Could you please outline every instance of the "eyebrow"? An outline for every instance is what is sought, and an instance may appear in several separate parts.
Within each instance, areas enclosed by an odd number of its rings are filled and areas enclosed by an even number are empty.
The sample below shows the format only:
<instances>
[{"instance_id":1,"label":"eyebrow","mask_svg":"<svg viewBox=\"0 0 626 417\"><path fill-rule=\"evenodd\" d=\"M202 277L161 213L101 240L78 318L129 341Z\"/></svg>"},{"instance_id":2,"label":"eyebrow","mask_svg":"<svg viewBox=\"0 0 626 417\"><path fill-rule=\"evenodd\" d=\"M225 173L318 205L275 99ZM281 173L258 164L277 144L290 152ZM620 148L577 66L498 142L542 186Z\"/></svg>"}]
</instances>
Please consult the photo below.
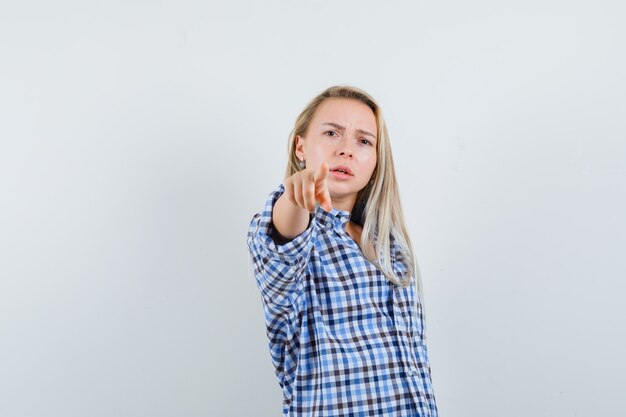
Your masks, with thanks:
<instances>
[{"instance_id":1,"label":"eyebrow","mask_svg":"<svg viewBox=\"0 0 626 417\"><path fill-rule=\"evenodd\" d=\"M340 130L344 130L346 129L342 126L338 124L330 122L326 122L321 125L329 125L334 127ZM365 130L361 129L357 129L358 132L372 137L372 138L377 139L376 136L369 132Z\"/></svg>"}]
</instances>

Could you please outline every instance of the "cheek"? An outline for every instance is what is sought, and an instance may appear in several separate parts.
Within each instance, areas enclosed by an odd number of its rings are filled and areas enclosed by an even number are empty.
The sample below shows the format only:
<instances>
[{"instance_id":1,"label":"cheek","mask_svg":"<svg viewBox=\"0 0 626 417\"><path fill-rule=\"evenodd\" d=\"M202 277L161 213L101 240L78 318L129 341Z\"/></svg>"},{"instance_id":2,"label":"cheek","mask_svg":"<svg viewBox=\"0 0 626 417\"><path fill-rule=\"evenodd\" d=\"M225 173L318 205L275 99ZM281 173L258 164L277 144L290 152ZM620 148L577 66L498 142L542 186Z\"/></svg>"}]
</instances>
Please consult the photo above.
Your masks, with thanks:
<instances>
[{"instance_id":1,"label":"cheek","mask_svg":"<svg viewBox=\"0 0 626 417\"><path fill-rule=\"evenodd\" d=\"M372 171L375 167L377 162L377 154L375 149L371 149L373 150L365 151L361 156L361 160L363 164L363 165L369 167Z\"/></svg>"},{"instance_id":2,"label":"cheek","mask_svg":"<svg viewBox=\"0 0 626 417\"><path fill-rule=\"evenodd\" d=\"M364 152L359 154L359 160L358 164L361 172L360 179L365 184L371 178L369 178L375 169L377 162L377 156L375 151L371 152Z\"/></svg>"},{"instance_id":3,"label":"cheek","mask_svg":"<svg viewBox=\"0 0 626 417\"><path fill-rule=\"evenodd\" d=\"M323 159L324 152L323 151L321 146L317 145L316 146L312 146L307 149L306 151L306 155L312 160L316 160Z\"/></svg>"},{"instance_id":4,"label":"cheek","mask_svg":"<svg viewBox=\"0 0 626 417\"><path fill-rule=\"evenodd\" d=\"M311 143L311 145L312 145L309 150L310 152L319 156L323 156L329 152L333 150L332 149L328 140L317 140Z\"/></svg>"}]
</instances>

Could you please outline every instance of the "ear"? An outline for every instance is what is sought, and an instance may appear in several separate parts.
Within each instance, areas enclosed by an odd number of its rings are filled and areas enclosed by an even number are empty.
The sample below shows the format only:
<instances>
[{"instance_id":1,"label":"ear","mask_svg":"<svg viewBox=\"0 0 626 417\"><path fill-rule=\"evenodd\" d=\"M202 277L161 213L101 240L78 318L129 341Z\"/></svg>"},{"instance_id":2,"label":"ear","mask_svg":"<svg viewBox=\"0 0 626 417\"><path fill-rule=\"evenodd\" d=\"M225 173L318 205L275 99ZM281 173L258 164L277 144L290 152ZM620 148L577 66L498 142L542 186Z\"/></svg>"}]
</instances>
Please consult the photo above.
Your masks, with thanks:
<instances>
[{"instance_id":1,"label":"ear","mask_svg":"<svg viewBox=\"0 0 626 417\"><path fill-rule=\"evenodd\" d=\"M295 152L297 157L301 160L304 154L304 138L303 138L299 135L297 135L295 139L296 141Z\"/></svg>"}]
</instances>

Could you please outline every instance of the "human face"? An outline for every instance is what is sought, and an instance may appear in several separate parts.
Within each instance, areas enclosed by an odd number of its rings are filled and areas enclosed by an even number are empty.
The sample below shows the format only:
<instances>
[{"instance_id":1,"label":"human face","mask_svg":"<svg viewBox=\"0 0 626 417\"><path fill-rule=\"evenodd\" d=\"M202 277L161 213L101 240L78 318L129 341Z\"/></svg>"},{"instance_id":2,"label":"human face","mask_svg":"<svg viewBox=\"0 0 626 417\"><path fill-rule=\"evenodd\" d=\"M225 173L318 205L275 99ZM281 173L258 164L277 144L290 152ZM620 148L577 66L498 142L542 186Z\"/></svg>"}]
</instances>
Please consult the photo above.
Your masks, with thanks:
<instances>
[{"instance_id":1,"label":"human face","mask_svg":"<svg viewBox=\"0 0 626 417\"><path fill-rule=\"evenodd\" d=\"M304 137L297 135L296 140L296 154L298 159L306 161L307 169L316 170L325 160L331 169L342 164L351 170L353 174L346 177L338 173L330 172L327 178L327 182L333 206L344 210L351 211L359 191L367 185L377 164L377 126L374 113L367 105L355 99L343 98L329 98L319 105Z\"/></svg>"}]
</instances>

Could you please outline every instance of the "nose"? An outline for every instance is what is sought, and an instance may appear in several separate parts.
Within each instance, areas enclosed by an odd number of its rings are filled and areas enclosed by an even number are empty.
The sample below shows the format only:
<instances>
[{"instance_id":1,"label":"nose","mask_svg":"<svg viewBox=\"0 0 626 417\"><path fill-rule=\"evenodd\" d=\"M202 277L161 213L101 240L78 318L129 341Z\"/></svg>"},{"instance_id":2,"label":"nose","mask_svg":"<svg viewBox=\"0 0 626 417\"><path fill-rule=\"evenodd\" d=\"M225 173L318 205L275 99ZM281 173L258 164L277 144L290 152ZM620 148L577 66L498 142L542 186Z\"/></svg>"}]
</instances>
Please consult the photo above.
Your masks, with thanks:
<instances>
[{"instance_id":1,"label":"nose","mask_svg":"<svg viewBox=\"0 0 626 417\"><path fill-rule=\"evenodd\" d=\"M353 153L351 148L348 143L350 141L344 141L342 146L339 147L339 155L343 156L347 156L350 158L352 158Z\"/></svg>"}]
</instances>

